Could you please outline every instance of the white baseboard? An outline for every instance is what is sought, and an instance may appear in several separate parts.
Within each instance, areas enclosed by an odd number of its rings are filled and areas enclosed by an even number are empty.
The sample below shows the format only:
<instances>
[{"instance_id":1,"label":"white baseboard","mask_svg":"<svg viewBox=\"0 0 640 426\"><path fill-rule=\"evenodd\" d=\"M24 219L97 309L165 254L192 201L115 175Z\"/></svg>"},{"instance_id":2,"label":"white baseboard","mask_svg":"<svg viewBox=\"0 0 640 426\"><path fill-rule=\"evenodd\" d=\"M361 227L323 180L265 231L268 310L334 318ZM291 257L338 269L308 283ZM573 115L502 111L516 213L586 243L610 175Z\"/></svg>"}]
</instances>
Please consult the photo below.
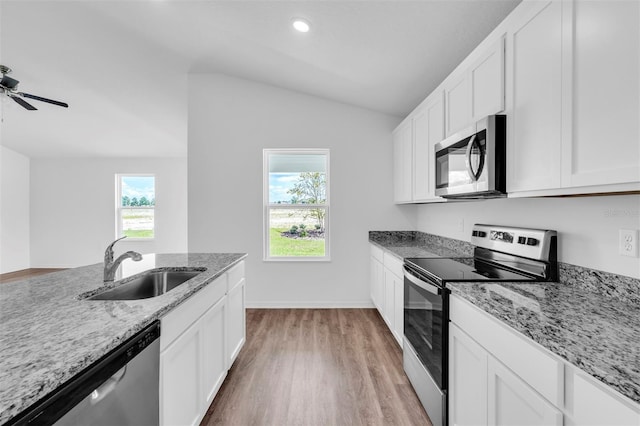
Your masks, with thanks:
<instances>
[{"instance_id":1,"label":"white baseboard","mask_svg":"<svg viewBox=\"0 0 640 426\"><path fill-rule=\"evenodd\" d=\"M345 308L374 308L372 301L368 300L369 301L345 302L323 301L301 302L279 301L246 301L246 307L249 308L276 309L320 309Z\"/></svg>"}]
</instances>

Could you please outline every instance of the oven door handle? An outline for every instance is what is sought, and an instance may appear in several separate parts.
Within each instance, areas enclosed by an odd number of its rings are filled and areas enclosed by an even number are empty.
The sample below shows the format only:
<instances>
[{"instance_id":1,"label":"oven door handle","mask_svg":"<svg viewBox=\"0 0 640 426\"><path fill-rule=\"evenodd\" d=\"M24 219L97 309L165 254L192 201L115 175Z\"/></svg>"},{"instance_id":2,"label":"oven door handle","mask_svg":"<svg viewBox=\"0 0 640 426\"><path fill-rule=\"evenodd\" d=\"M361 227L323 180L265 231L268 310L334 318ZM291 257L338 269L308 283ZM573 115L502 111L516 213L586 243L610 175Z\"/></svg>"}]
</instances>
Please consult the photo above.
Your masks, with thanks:
<instances>
[{"instance_id":1,"label":"oven door handle","mask_svg":"<svg viewBox=\"0 0 640 426\"><path fill-rule=\"evenodd\" d=\"M403 266L404 277L409 281L419 287L433 294L438 295L442 295L442 289L438 286L422 280L416 277L410 273L406 266Z\"/></svg>"}]
</instances>

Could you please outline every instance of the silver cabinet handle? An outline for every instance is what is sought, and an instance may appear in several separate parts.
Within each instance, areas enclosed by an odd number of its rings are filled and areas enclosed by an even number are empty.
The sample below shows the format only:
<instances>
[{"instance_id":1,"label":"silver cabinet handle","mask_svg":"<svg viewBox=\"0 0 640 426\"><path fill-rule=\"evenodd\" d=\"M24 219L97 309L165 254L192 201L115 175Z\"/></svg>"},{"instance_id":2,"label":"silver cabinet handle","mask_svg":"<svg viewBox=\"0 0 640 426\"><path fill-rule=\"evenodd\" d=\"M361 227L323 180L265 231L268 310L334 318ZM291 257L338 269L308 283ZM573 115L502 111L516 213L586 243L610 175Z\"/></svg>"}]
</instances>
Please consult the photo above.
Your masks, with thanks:
<instances>
[{"instance_id":1,"label":"silver cabinet handle","mask_svg":"<svg viewBox=\"0 0 640 426\"><path fill-rule=\"evenodd\" d=\"M425 281L421 280L413 275L407 270L406 266L403 266L404 277L409 281L419 287L433 294L438 295L442 294L442 289L435 285Z\"/></svg>"}]
</instances>

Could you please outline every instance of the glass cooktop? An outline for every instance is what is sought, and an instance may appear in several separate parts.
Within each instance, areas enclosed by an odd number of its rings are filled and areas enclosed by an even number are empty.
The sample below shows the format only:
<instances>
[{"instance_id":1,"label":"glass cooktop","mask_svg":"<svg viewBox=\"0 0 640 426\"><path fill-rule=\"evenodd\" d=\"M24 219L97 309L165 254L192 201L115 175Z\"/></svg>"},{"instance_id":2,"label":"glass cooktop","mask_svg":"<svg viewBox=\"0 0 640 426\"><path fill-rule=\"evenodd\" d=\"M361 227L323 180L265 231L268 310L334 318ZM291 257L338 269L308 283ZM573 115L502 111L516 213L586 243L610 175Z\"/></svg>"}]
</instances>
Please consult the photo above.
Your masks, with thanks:
<instances>
[{"instance_id":1,"label":"glass cooktop","mask_svg":"<svg viewBox=\"0 0 640 426\"><path fill-rule=\"evenodd\" d=\"M445 282L486 281L533 281L537 279L495 266L472 258L406 258L405 263L411 269L416 272L440 283Z\"/></svg>"}]
</instances>

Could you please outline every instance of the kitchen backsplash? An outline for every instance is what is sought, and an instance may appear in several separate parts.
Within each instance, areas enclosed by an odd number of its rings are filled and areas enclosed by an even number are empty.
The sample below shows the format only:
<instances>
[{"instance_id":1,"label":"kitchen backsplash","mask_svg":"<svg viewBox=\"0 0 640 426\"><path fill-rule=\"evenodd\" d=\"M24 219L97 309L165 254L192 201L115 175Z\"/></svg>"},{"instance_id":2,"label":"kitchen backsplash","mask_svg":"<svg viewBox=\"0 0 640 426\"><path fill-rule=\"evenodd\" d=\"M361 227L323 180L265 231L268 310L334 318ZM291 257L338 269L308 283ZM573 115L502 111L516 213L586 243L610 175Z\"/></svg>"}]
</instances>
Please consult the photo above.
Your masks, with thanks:
<instances>
[{"instance_id":1,"label":"kitchen backsplash","mask_svg":"<svg viewBox=\"0 0 640 426\"><path fill-rule=\"evenodd\" d=\"M568 285L598 293L621 301L640 305L640 279L597 270L575 265L559 262L559 282ZM439 246L463 256L472 256L474 246L468 242L417 231L369 231L369 240L384 246L424 246L433 252L433 247Z\"/></svg>"}]
</instances>

